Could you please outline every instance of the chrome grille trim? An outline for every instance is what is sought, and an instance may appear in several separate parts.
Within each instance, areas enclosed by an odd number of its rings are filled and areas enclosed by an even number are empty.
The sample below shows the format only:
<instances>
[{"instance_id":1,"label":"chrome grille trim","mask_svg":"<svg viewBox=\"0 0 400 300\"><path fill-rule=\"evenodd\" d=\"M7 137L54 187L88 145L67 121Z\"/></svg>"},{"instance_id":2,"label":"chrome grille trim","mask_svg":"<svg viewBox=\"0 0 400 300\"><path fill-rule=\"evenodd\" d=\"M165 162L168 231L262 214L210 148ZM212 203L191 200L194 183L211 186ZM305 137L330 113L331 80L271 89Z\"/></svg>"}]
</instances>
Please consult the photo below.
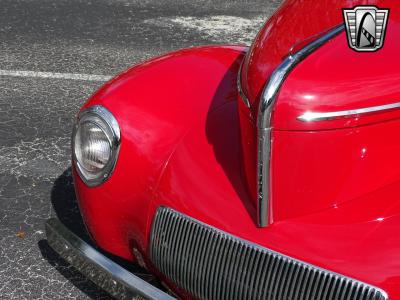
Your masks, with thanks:
<instances>
[{"instance_id":1,"label":"chrome grille trim","mask_svg":"<svg viewBox=\"0 0 400 300\"><path fill-rule=\"evenodd\" d=\"M320 37L312 41L297 52L291 54L274 70L265 86L261 96L261 100L259 104L258 113L257 129L258 135L258 153L257 196L257 221L259 227L266 227L273 222L273 209L272 204L273 194L270 173L270 168L272 160L272 147L273 143L272 134L272 116L275 106L276 99L282 85L289 74L298 64L317 49L339 34L344 30L344 25L342 24L330 30Z\"/></svg>"},{"instance_id":2,"label":"chrome grille trim","mask_svg":"<svg viewBox=\"0 0 400 300\"><path fill-rule=\"evenodd\" d=\"M356 280L309 264L292 258L236 237L205 224L169 208L159 207L154 219L151 232L150 257L155 267L175 284L198 299L243 299L316 300L320 299L383 300L389 299L387 295L383 290Z\"/></svg>"}]
</instances>

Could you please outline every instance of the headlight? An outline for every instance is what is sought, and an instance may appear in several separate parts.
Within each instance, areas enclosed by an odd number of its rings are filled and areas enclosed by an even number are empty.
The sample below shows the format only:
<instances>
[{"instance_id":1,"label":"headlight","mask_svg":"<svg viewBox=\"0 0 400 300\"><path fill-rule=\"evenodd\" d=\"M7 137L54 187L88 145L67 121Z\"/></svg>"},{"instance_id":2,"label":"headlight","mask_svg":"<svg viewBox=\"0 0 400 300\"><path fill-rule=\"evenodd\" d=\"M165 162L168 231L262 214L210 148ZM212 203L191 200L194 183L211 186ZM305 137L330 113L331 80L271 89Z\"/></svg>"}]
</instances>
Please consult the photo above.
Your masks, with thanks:
<instances>
[{"instance_id":1,"label":"headlight","mask_svg":"<svg viewBox=\"0 0 400 300\"><path fill-rule=\"evenodd\" d=\"M120 146L120 129L116 120L108 110L101 106L93 106L80 113L73 132L72 143L73 161L80 176L85 183L90 187L97 186L109 178L115 166L117 159Z\"/></svg>"}]
</instances>

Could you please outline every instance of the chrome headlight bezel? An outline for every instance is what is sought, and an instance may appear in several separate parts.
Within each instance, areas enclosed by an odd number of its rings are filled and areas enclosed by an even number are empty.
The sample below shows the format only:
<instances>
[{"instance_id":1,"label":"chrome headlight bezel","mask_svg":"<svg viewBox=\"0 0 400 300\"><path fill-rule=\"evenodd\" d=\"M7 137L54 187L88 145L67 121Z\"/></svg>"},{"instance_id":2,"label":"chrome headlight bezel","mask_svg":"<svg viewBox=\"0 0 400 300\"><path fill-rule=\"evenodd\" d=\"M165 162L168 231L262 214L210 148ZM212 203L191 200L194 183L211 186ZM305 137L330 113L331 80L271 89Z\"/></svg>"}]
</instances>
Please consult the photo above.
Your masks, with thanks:
<instances>
[{"instance_id":1,"label":"chrome headlight bezel","mask_svg":"<svg viewBox=\"0 0 400 300\"><path fill-rule=\"evenodd\" d=\"M121 141L121 136L119 124L113 115L107 109L100 105L94 105L80 112L73 129L72 140L72 153L73 163L80 177L85 184L90 187L94 187L103 183L108 179L109 179L116 165L120 149ZM75 151L76 141L76 137L79 127L83 124L89 122L100 128L107 138L110 148L110 154L109 159L104 167L99 172L91 172L84 168L79 161Z\"/></svg>"}]
</instances>

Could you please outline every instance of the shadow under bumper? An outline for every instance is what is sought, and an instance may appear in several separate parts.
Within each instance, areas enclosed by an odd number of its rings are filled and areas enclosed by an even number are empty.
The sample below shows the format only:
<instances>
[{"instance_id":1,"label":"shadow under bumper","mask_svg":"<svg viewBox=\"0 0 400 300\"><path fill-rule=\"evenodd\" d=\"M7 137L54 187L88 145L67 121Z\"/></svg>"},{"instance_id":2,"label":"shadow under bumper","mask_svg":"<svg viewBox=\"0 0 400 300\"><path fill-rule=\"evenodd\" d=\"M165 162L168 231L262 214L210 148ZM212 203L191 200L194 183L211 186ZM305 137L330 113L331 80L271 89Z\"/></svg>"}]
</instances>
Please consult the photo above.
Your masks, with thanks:
<instances>
[{"instance_id":1,"label":"shadow under bumper","mask_svg":"<svg viewBox=\"0 0 400 300\"><path fill-rule=\"evenodd\" d=\"M73 233L56 218L51 218L46 223L46 234L49 245L63 258L94 283L118 299L156 299L169 300L176 299L135 275L125 269L121 266L105 256Z\"/></svg>"}]
</instances>

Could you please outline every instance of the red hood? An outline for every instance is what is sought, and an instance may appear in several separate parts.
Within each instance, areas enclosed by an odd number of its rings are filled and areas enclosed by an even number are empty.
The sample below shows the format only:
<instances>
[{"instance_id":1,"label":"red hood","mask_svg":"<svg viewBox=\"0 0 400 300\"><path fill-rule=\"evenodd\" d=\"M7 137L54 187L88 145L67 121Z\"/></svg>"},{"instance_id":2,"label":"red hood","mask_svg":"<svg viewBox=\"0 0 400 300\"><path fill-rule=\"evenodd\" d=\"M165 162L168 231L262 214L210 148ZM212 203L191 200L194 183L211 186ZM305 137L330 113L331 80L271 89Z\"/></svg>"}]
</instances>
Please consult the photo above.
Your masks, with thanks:
<instances>
[{"instance_id":1,"label":"red hood","mask_svg":"<svg viewBox=\"0 0 400 300\"><path fill-rule=\"evenodd\" d=\"M392 9L388 21L386 35L383 48L375 52L356 52L348 47L346 33L344 32L309 56L292 71L282 86L275 106L273 123L275 129L288 130L305 130L328 129L351 127L384 121L400 117L400 111L396 109L383 109L383 107L396 107L400 100L400 63L397 57L400 49L399 39L400 29L400 12ZM322 117L318 120L316 115L327 116L327 113L337 115L341 113L347 113L352 115L345 117L339 117L331 119ZM357 110L378 111L367 113L353 113Z\"/></svg>"},{"instance_id":2,"label":"red hood","mask_svg":"<svg viewBox=\"0 0 400 300\"><path fill-rule=\"evenodd\" d=\"M290 52L292 48L302 44L307 40L319 35L343 22L342 8L351 8L358 5L375 5L379 7L393 7L396 3L395 1L355 0L330 1L326 0L319 1L299 0L286 0L276 13L269 19L256 38L245 60L242 71L242 87L250 102L253 112L257 112L260 95L271 74ZM354 60L358 65L363 64L366 55L375 59L374 63L381 61L384 56L395 51L396 38L393 38L396 12L392 11L389 22L387 39L393 42L386 41L385 48L373 55L364 53L358 54L348 48L344 33L337 39L341 46L332 57L323 56L324 61L329 61L334 68L330 70L327 76L334 74L340 75L349 69L344 67L353 61L342 61L342 51L351 58L358 57ZM364 68L369 70L358 69L359 73L376 75L371 72L368 65L364 64ZM359 79L357 70L353 70L352 74L343 77L343 81L354 76ZM314 79L320 77L319 68L317 73L307 72Z\"/></svg>"}]
</instances>

